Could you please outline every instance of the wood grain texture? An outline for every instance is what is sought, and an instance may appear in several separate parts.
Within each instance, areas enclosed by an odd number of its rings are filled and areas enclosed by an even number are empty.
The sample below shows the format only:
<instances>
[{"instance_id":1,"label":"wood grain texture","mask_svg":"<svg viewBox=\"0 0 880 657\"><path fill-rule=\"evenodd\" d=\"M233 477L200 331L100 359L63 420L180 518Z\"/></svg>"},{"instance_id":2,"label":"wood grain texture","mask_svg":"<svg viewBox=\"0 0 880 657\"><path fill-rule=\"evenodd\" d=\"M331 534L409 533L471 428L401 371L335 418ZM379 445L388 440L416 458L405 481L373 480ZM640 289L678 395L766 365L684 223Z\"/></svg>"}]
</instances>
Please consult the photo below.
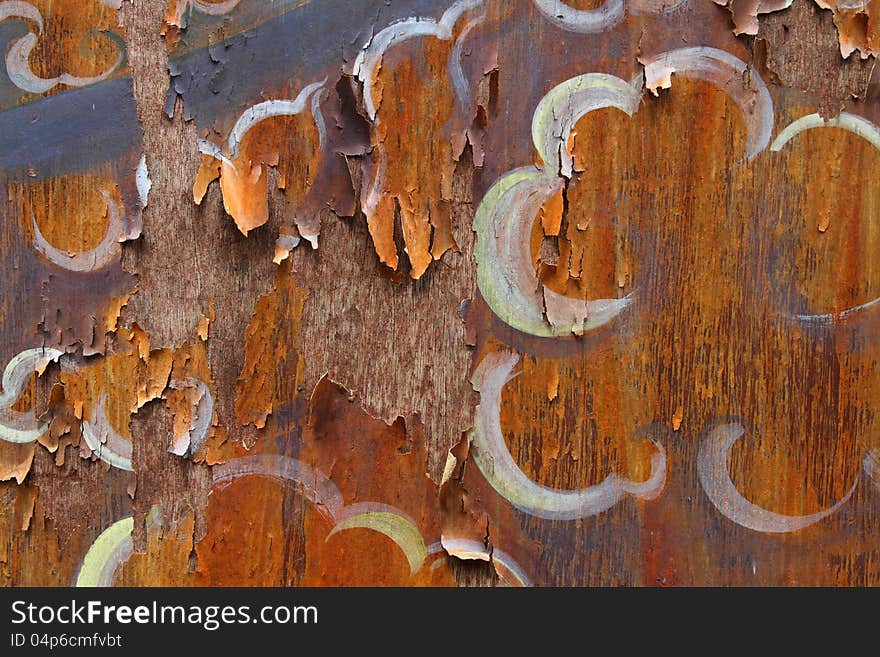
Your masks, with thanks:
<instances>
[{"instance_id":1,"label":"wood grain texture","mask_svg":"<svg viewBox=\"0 0 880 657\"><path fill-rule=\"evenodd\" d=\"M764 12L748 2L568 2L566 15L537 0L401 0L349 3L338 0L243 1L215 16L201 3L144 1L113 8L94 0L81 14L66 3L34 3L46 26L12 17L0 22L5 47L39 31L30 67L41 76L98 75L116 61L106 43L77 50L83 24L118 36L126 57L105 79L33 92L0 82L0 186L5 229L0 236L0 354L6 364L30 350L43 350L45 368L22 364L20 390L4 387L0 408L0 580L4 586L71 585L86 560L113 561L91 548L103 530L130 516L135 522L105 583L186 586L451 586L880 585L880 318L880 230L880 85L876 84L873 2L863 12L802 0ZM115 207L123 208L122 230L107 248L111 260L81 269L36 247L38 233L63 256L103 248ZM611 317L559 331L552 300L566 308L598 308L582 302L631 300ZM141 154L152 184L142 207ZM542 134L540 109L560 95ZM804 117L811 127L795 134L785 129ZM522 196L497 192L515 179ZM534 309L542 332L521 319ZM513 280L526 281L519 307ZM508 285L495 295L491 275ZM521 222L517 243L503 242Z\"/></svg>"}]
</instances>

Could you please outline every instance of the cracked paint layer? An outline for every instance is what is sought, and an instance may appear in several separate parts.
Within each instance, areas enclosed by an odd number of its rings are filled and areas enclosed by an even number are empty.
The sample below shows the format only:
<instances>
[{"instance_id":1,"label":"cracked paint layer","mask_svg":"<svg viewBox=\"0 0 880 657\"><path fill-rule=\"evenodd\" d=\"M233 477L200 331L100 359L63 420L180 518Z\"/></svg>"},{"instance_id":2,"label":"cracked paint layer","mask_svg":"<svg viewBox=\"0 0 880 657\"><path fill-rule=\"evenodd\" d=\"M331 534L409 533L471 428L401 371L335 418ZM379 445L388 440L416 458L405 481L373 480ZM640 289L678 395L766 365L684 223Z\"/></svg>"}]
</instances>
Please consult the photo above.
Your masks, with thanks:
<instances>
[{"instance_id":1,"label":"cracked paint layer","mask_svg":"<svg viewBox=\"0 0 880 657\"><path fill-rule=\"evenodd\" d=\"M815 0L817 5L822 8L831 10L834 15L834 22L838 30L841 55L845 58L857 51L862 59L869 57L876 57L880 52L880 33L878 33L878 20L880 20L880 8L875 0L868 0L864 2L853 2L845 0Z\"/></svg>"},{"instance_id":2,"label":"cracked paint layer","mask_svg":"<svg viewBox=\"0 0 880 657\"><path fill-rule=\"evenodd\" d=\"M385 0L171 0L167 3L47 2L0 2L7 82L0 81L0 287L0 581L5 585L307 585L484 586L877 584L878 371L876 232L880 122L870 4L801 2Z\"/></svg>"},{"instance_id":3,"label":"cracked paint layer","mask_svg":"<svg viewBox=\"0 0 880 657\"><path fill-rule=\"evenodd\" d=\"M878 29L878 5L876 0L814 0L816 6L833 14L833 19L838 35L840 55L846 59L856 51L862 59L877 56L880 33ZM780 12L792 6L794 0L713 0L717 5L729 8L735 35L759 35L760 16L776 12Z\"/></svg>"},{"instance_id":4,"label":"cracked paint layer","mask_svg":"<svg viewBox=\"0 0 880 657\"><path fill-rule=\"evenodd\" d=\"M738 35L749 35L753 36L757 34L759 24L758 17L762 15L783 10L791 6L793 0L712 0L717 4L729 8L734 25L734 33Z\"/></svg>"},{"instance_id":5,"label":"cracked paint layer","mask_svg":"<svg viewBox=\"0 0 880 657\"><path fill-rule=\"evenodd\" d=\"M244 235L268 222L268 167L278 167L277 187L301 202L308 194L320 166L321 149L327 137L319 105L325 81L306 85L293 100L268 100L248 108L234 123L224 148L205 140L200 141L199 149L204 155L193 192L195 203L200 203L210 182L219 176L225 208ZM317 247L318 229L304 218L297 223L298 233Z\"/></svg>"},{"instance_id":6,"label":"cracked paint layer","mask_svg":"<svg viewBox=\"0 0 880 657\"><path fill-rule=\"evenodd\" d=\"M207 534L192 543L192 518L184 514L176 523L166 518L149 522L146 550L138 555L124 546L131 519L124 519L104 530L87 554L79 572L102 573L103 582L131 585L160 581L168 585L220 584L255 585L349 585L446 586L455 584L446 555L439 543L436 509L437 487L424 473L425 443L418 426L409 427L401 420L390 425L365 415L349 392L325 378L312 393L306 413L299 411L299 425L293 432L276 433L277 446L267 441L248 452L235 447L227 452L224 464L214 467L213 486L207 509ZM233 538L254 524L262 528L256 541L247 547ZM381 467L365 469L358 460L361 453L373 453ZM289 561L291 550L305 550L306 560ZM124 551L104 546L112 539ZM351 450L350 437L356 436L357 449ZM154 529L166 527L161 541ZM268 431L277 432L281 427L273 422ZM406 481L406 493L396 487Z\"/></svg>"}]
</instances>

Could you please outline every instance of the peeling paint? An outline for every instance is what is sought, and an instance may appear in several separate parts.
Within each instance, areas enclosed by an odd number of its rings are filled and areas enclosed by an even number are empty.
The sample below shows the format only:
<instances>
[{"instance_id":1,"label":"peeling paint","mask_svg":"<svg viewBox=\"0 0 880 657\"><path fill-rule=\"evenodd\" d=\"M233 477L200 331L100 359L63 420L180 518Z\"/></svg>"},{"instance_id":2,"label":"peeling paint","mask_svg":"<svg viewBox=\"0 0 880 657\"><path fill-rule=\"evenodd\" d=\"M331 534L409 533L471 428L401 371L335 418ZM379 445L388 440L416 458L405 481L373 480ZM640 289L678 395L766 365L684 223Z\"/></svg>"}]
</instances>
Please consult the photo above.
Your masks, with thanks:
<instances>
[{"instance_id":1,"label":"peeling paint","mask_svg":"<svg viewBox=\"0 0 880 657\"><path fill-rule=\"evenodd\" d=\"M834 22L838 30L841 56L847 58L854 52L858 51L861 58L877 57L880 47L880 39L877 28L878 14L877 3L872 0L815 0L819 7L832 11L834 15Z\"/></svg>"},{"instance_id":2,"label":"peeling paint","mask_svg":"<svg viewBox=\"0 0 880 657\"><path fill-rule=\"evenodd\" d=\"M274 0L175 0L147 3L0 1L0 34L8 80L0 86L0 364L0 580L4 585L249 586L871 585L876 582L879 361L875 336L880 280L876 259L880 140L872 2L601 0L486 2L482 0Z\"/></svg>"}]
</instances>

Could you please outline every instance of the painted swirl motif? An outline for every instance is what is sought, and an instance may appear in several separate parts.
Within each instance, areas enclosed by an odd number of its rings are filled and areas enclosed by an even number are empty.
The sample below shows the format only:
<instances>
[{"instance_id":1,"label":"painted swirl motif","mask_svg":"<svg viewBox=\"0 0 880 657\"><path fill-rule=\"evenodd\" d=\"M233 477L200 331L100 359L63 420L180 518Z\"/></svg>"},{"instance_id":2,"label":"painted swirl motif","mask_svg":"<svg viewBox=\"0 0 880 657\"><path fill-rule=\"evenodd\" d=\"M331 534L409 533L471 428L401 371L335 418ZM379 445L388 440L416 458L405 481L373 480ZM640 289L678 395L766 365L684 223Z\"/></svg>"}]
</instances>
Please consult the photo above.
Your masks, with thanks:
<instances>
[{"instance_id":1,"label":"painted swirl motif","mask_svg":"<svg viewBox=\"0 0 880 657\"><path fill-rule=\"evenodd\" d=\"M516 169L501 176L483 197L475 217L477 280L481 295L498 319L516 330L536 337L555 339L604 327L617 317L637 298L634 293L618 299L583 300L565 297L545 287L534 269L529 236L540 210L574 174L570 142L576 122L591 111L612 107L632 116L638 109L644 87L655 93L671 86L673 74L706 81L727 93L739 107L747 128L746 155L749 160L766 151L778 152L799 133L814 128L837 128L855 133L880 149L880 130L862 117L846 113L827 121L816 115L807 115L783 129L771 145L774 116L772 101L766 85L748 65L727 52L701 46L642 56L644 75L628 81L607 74L591 73L572 78L554 87L538 104L532 122L532 141L542 164ZM491 353L479 363L472 382L481 395L472 435L473 458L489 484L517 508L536 517L569 520L602 512L628 495L651 499L662 493L666 471L665 449L657 442L649 479L640 484L611 475L601 484L579 491L556 491L536 484L519 469L509 452L500 428L500 396L503 385L513 377L518 357L510 353ZM737 491L726 468L726 457L732 445L745 432L739 425L723 425L713 430L702 444L698 464L699 478L710 501L729 520L753 530L768 533L794 532L814 524L836 512L849 500L858 482L833 507L800 517L772 513L751 503ZM831 315L797 315L804 322L834 322L876 304L877 300ZM603 11L586 12L581 18L599 19L615 6L606 4ZM865 460L865 472L875 477L876 465L869 455ZM578 13L555 10L569 24ZM750 85L741 83L748 71Z\"/></svg>"},{"instance_id":2,"label":"painted swirl motif","mask_svg":"<svg viewBox=\"0 0 880 657\"><path fill-rule=\"evenodd\" d=\"M576 123L589 112L612 107L632 116L638 109L644 87L654 91L670 86L673 73L709 82L730 94L743 111L748 129L748 157L754 157L769 144L773 122L772 103L764 83L755 75L753 87L744 89L740 79L747 65L726 52L702 46L671 51L643 58L644 73L629 81L608 74L592 73L569 79L550 90L539 103L532 119L532 140L542 165L514 170L500 177L482 199L475 217L477 281L482 298L500 320L519 331L541 338L559 338L598 329L618 317L633 300L632 294L618 299L584 300L566 297L547 288L539 279L533 265L528 237L541 207L574 176L571 140ZM558 491L536 484L519 469L506 446L500 424L501 389L511 377L518 355L493 353L485 357L474 374L474 387L482 394L472 435L473 458L491 486L518 509L540 518L571 520L601 513L627 496L651 500L660 495L665 485L667 461L664 447L655 439L649 479L639 483L611 474L600 484L576 491Z\"/></svg>"},{"instance_id":3,"label":"painted swirl motif","mask_svg":"<svg viewBox=\"0 0 880 657\"><path fill-rule=\"evenodd\" d=\"M373 152L372 169L362 184L361 209L366 218L372 240L381 261L393 270L398 268L400 255L393 236L396 211L400 213L405 250L411 265L410 276L415 279L421 277L432 262L456 244L449 228L448 208L451 180L448 162L454 162L457 156L442 138L437 140L436 150L418 154L432 167L436 166L435 175L439 179L428 192L422 192L410 177L400 175L394 167L389 167L389 151L397 136L387 132L392 127L384 123L380 108L383 91L380 76L384 59L392 49L415 39L435 39L441 42L451 42L444 73L458 111L463 115L470 110L471 94L462 66L462 47L471 30L484 21L486 9L483 0L457 0L438 18L412 17L393 23L379 32L362 47L351 68L351 73L363 86L363 101L366 114L371 126ZM393 156L406 160L408 150L398 147ZM417 168L423 159L402 165Z\"/></svg>"},{"instance_id":4,"label":"painted swirl motif","mask_svg":"<svg viewBox=\"0 0 880 657\"><path fill-rule=\"evenodd\" d=\"M29 349L21 352L11 359L4 370L0 398L0 440L10 443L23 444L35 442L49 429L49 421L38 418L34 411L19 411L12 408L20 398L32 374L42 372L49 363L60 359L64 352L60 350L46 347ZM106 413L107 393L101 392L91 412L91 417L82 421L81 428L82 438L89 451L99 459L118 469L132 471L132 444L112 427ZM193 378L180 380L174 379L168 383L171 390L183 390L190 389L196 391L196 402L190 426L171 447L169 451L180 456L190 455L197 451L209 434L212 425L214 400L206 383Z\"/></svg>"},{"instance_id":5,"label":"painted swirl motif","mask_svg":"<svg viewBox=\"0 0 880 657\"><path fill-rule=\"evenodd\" d=\"M875 150L880 151L880 128L864 117L843 111L831 119L824 119L818 114L809 114L798 118L781 130L770 146L771 152L781 152L794 140L804 132L820 129L832 129L841 130L857 136L872 146ZM800 313L788 317L808 325L830 325L847 322L867 311L875 309L880 305L880 297L876 297L862 303L841 308L833 312L817 313Z\"/></svg>"},{"instance_id":6,"label":"painted swirl motif","mask_svg":"<svg viewBox=\"0 0 880 657\"><path fill-rule=\"evenodd\" d=\"M770 140L773 123L772 103L766 87L756 74L752 74L752 87L747 89L740 83L747 64L725 52L707 47L692 47L644 57L645 74L628 81L607 74L591 73L569 79L550 90L536 107L532 122L532 139L542 165L514 170L502 175L483 197L474 219L478 285L482 296L499 319L517 330L536 337L552 338L587 332L606 325L620 315L633 301L633 295L615 299L581 300L567 297L549 289L538 278L532 263L528 236L540 207L560 191L573 172L570 140L575 124L588 113L605 108L616 108L631 116L637 111L644 87L655 91L670 86L672 73L709 82L730 94L741 108L748 128L748 156L753 157L765 149Z\"/></svg>"},{"instance_id":7,"label":"painted swirl motif","mask_svg":"<svg viewBox=\"0 0 880 657\"><path fill-rule=\"evenodd\" d=\"M274 161L276 165L280 157L274 144L268 148L274 152L263 152L259 137L255 137L257 151L251 152L249 137L257 134L257 129L263 122L276 117L295 117L310 113L318 137L313 160L320 158L326 144L326 131L320 108L321 98L327 79L304 86L293 100L279 99L267 100L251 106L240 115L231 129L224 147L205 139L198 140L198 149L203 155L203 161L193 191L195 203L200 204L209 184L219 176L225 210L234 220L243 234L268 222L268 182L267 167ZM316 249L320 224L303 219L297 222L300 235ZM292 236L278 246L289 250L299 243L299 236Z\"/></svg>"},{"instance_id":8,"label":"painted swirl motif","mask_svg":"<svg viewBox=\"0 0 880 657\"><path fill-rule=\"evenodd\" d=\"M594 9L576 9L563 0L533 0L536 7L545 18L562 30L581 33L598 33L612 28L623 20L627 9L631 13L639 15L648 14L662 14L672 12L687 4L690 0L628 0L605 0L602 5Z\"/></svg>"},{"instance_id":9,"label":"painted swirl motif","mask_svg":"<svg viewBox=\"0 0 880 657\"><path fill-rule=\"evenodd\" d=\"M833 514L849 501L858 483L858 478L841 500L829 508L810 514L797 516L775 513L760 507L749 501L738 491L730 477L726 460L733 444L745 434L745 429L740 424L725 424L714 428L708 434L701 445L698 460L698 473L701 484L708 498L722 515L739 525L755 531L772 534L794 532L810 526Z\"/></svg>"},{"instance_id":10,"label":"painted swirl motif","mask_svg":"<svg viewBox=\"0 0 880 657\"><path fill-rule=\"evenodd\" d=\"M108 27L113 24L114 10L119 8L117 2L96 2L85 10L76 3L57 6L50 3L31 3L18 0L6 0L0 3L0 21L16 19L26 21L33 29L25 35L10 42L5 60L7 74L14 85L23 91L32 94L44 94L59 86L82 87L97 83L110 77L125 64L125 45L121 36ZM86 38L96 41L100 50L115 49L115 61L98 74L82 76L65 72L52 76L44 77L33 69L32 57L40 39L44 37L52 41L52 47L61 51L61 60L73 60L79 64L83 56L77 54L77 48L70 46L53 34L46 36L44 12L48 13L48 20L55 21L57 16L65 31L76 30L85 32ZM37 5L47 5L43 13Z\"/></svg>"},{"instance_id":11,"label":"painted swirl motif","mask_svg":"<svg viewBox=\"0 0 880 657\"><path fill-rule=\"evenodd\" d=\"M438 542L427 545L415 521L402 511L390 505L376 502L360 502L346 505L338 487L319 470L297 459L272 455L260 455L237 458L215 467L213 473L214 486L225 486L242 477L267 477L279 480L293 487L333 525L325 540L343 531L360 528L375 531L391 539L405 555L413 575L422 568L429 556L440 554L445 551L464 557L467 553L480 554L484 546L466 541L459 541L447 546ZM73 585L79 587L113 587L117 569L133 555L131 536L134 521L132 516L126 516L107 527L94 541L81 562ZM530 586L530 581L517 563L503 551L495 550L492 559L497 563L507 585ZM147 518L147 528L160 524L161 508L153 507Z\"/></svg>"},{"instance_id":12,"label":"painted swirl motif","mask_svg":"<svg viewBox=\"0 0 880 657\"><path fill-rule=\"evenodd\" d=\"M602 483L579 490L560 491L537 484L519 469L508 449L501 428L501 393L504 385L515 376L511 371L520 358L514 354L491 353L481 362L474 375L474 386L481 396L472 434L473 459L486 479L494 489L517 508L536 517L558 520L573 520L595 515L608 509L627 496L648 500L654 499L662 493L666 482L666 451L658 441L652 440L656 451L651 460L651 473L646 481L636 482L612 473Z\"/></svg>"},{"instance_id":13,"label":"painted swirl motif","mask_svg":"<svg viewBox=\"0 0 880 657\"><path fill-rule=\"evenodd\" d=\"M550 198L559 193L573 173L570 140L575 124L588 113L605 108L616 108L631 116L637 111L645 87L653 91L670 86L673 74L710 82L731 95L741 108L748 128L748 156L753 157L765 149L770 140L773 123L772 103L767 88L757 75L752 74L752 86L746 89L741 82L747 65L727 52L707 47L691 47L643 57L644 75L628 81L604 73L591 73L572 78L552 88L536 107L532 122L532 140L542 164L538 167L524 167L502 175L483 197L474 220L478 284L482 296L497 317L506 324L529 335L551 338L583 333L606 325L622 313L633 300L633 295L615 299L580 300L567 297L547 288L538 278L533 266L528 237L538 211Z\"/></svg>"},{"instance_id":14,"label":"painted swirl motif","mask_svg":"<svg viewBox=\"0 0 880 657\"><path fill-rule=\"evenodd\" d=\"M33 348L21 352L11 359L4 370L2 378L2 393L0 393L0 440L20 444L31 443L39 439L48 429L48 422L42 422L33 411L19 411L12 408L22 394L29 379L36 372L41 372L51 361L56 361L63 355L62 351L51 348Z\"/></svg>"}]
</instances>

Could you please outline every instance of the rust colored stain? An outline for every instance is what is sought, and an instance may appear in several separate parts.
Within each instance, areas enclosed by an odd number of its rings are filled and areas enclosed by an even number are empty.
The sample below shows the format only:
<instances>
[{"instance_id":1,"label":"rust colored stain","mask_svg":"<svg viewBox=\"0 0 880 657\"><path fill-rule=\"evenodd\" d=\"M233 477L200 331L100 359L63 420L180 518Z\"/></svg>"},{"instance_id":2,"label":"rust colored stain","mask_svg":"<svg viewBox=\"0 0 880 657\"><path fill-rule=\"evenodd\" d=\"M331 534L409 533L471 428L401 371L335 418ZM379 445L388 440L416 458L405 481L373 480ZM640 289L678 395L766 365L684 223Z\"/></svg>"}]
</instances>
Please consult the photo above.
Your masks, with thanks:
<instances>
[{"instance_id":1,"label":"rust colored stain","mask_svg":"<svg viewBox=\"0 0 880 657\"><path fill-rule=\"evenodd\" d=\"M310 115L305 118L293 117L275 117L261 121L246 133L240 145L238 157L227 160L218 160L205 155L192 193L197 203L201 203L207 184L219 177L226 211L235 221L240 231L244 234L268 222L269 167L278 167L278 187L295 202L300 202L308 193L320 165L319 139Z\"/></svg>"},{"instance_id":2,"label":"rust colored stain","mask_svg":"<svg viewBox=\"0 0 880 657\"><path fill-rule=\"evenodd\" d=\"M245 361L236 392L236 421L242 425L251 424L263 429L269 415L289 399L296 395L302 380L301 365L298 361L299 343L299 328L306 291L297 287L293 276L288 267L280 266L277 272L275 290L257 301L252 319L246 332ZM284 373L286 369L296 371L294 377L288 378ZM281 366L289 361L293 361L286 368Z\"/></svg>"},{"instance_id":3,"label":"rust colored stain","mask_svg":"<svg viewBox=\"0 0 880 657\"><path fill-rule=\"evenodd\" d=\"M875 585L880 583L880 426L880 347L877 343L880 229L880 87L876 84L877 4L823 1L383 0L175 0L147 3L0 0L0 29L7 83L0 85L0 469L0 581L3 585L252 586L484 586ZM126 528L110 558L98 538Z\"/></svg>"},{"instance_id":4,"label":"rust colored stain","mask_svg":"<svg viewBox=\"0 0 880 657\"><path fill-rule=\"evenodd\" d=\"M125 64L125 28L118 19L117 13L122 1L73 3L48 0L34 0L26 4L32 8L24 12L14 7L10 8L11 15L26 21L31 35L16 44L16 53L20 53L23 64L20 69L15 64L12 70L36 78L29 81L28 95L23 99L25 103L47 93L53 94L92 83L97 79L123 75L129 72ZM42 86L52 87L45 90Z\"/></svg>"},{"instance_id":5,"label":"rust colored stain","mask_svg":"<svg viewBox=\"0 0 880 657\"><path fill-rule=\"evenodd\" d=\"M444 71L454 42L431 38L414 53L403 45L384 57L375 79L371 80L377 112L372 133L373 148L381 150L383 161L375 162L373 175L365 178L362 196L370 203L374 194L378 197L374 206L364 208L372 238L380 260L394 270L399 266L399 248L395 240L395 227L399 225L412 279L421 277L431 263L456 245L451 231L450 204L452 197L452 178L458 153L453 152L452 136L446 127L452 115L452 90ZM437 82L430 85L420 83L426 78ZM426 107L432 107L430 114L423 113Z\"/></svg>"},{"instance_id":6,"label":"rust colored stain","mask_svg":"<svg viewBox=\"0 0 880 657\"><path fill-rule=\"evenodd\" d=\"M825 0L816 0L816 4L823 9L830 9L834 15L834 22L839 32L840 48L841 55L846 58L850 56L853 52L858 51L861 58L877 55L880 44L880 31L878 31L878 6L875 1L870 0L857 6L852 6L844 2L837 2Z\"/></svg>"}]
</instances>

